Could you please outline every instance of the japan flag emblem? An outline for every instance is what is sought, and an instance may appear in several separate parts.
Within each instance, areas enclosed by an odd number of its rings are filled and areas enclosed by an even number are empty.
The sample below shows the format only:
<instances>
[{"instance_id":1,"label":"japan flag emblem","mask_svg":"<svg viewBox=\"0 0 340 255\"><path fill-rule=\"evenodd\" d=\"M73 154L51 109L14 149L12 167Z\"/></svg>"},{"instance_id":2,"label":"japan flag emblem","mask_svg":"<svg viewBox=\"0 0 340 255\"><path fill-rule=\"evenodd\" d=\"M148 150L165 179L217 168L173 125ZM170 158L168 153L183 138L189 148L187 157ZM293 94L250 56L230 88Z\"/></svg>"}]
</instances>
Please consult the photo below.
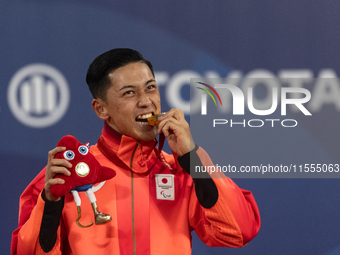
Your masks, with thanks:
<instances>
[{"instance_id":1,"label":"japan flag emblem","mask_svg":"<svg viewBox=\"0 0 340 255\"><path fill-rule=\"evenodd\" d=\"M162 200L175 200L174 177L174 175L170 174L157 174L155 175L156 187L156 195L157 199Z\"/></svg>"}]
</instances>

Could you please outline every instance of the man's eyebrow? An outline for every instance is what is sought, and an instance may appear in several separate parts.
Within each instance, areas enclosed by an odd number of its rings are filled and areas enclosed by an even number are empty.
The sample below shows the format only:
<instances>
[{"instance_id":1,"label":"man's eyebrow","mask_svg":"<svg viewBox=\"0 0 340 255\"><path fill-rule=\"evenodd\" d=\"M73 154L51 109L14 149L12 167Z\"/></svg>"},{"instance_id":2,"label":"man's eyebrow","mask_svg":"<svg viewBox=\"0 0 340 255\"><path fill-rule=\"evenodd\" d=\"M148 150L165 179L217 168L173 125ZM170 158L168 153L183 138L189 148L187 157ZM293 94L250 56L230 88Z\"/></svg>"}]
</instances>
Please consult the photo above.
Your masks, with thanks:
<instances>
[{"instance_id":1,"label":"man's eyebrow","mask_svg":"<svg viewBox=\"0 0 340 255\"><path fill-rule=\"evenodd\" d=\"M136 88L136 86L132 85L126 85L124 86L117 91L119 91L130 88Z\"/></svg>"},{"instance_id":2,"label":"man's eyebrow","mask_svg":"<svg viewBox=\"0 0 340 255\"><path fill-rule=\"evenodd\" d=\"M149 80L144 84L146 85L152 82L156 82L155 79L151 79Z\"/></svg>"},{"instance_id":3,"label":"man's eyebrow","mask_svg":"<svg viewBox=\"0 0 340 255\"><path fill-rule=\"evenodd\" d=\"M137 87L134 85L126 85L124 86L117 91L120 91L126 89L133 88L133 89ZM147 81L144 86L150 84L148 83L156 82L155 79L151 79Z\"/></svg>"}]
</instances>

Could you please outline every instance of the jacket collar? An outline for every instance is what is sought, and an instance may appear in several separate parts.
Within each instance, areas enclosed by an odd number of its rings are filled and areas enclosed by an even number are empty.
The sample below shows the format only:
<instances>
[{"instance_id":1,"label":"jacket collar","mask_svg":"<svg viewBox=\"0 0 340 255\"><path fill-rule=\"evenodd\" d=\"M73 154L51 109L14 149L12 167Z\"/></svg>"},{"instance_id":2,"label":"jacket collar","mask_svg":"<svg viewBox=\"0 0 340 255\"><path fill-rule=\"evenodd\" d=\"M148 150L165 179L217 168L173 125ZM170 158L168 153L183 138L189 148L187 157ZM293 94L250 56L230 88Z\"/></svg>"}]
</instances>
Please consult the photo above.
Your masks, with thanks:
<instances>
[{"instance_id":1,"label":"jacket collar","mask_svg":"<svg viewBox=\"0 0 340 255\"><path fill-rule=\"evenodd\" d=\"M104 127L102 131L102 136L105 142L110 148L128 168L132 171L136 173L147 173L150 167L154 164L157 159L156 147L157 143L156 139L149 141L139 141L136 139L119 133L113 129L105 122Z\"/></svg>"}]
</instances>

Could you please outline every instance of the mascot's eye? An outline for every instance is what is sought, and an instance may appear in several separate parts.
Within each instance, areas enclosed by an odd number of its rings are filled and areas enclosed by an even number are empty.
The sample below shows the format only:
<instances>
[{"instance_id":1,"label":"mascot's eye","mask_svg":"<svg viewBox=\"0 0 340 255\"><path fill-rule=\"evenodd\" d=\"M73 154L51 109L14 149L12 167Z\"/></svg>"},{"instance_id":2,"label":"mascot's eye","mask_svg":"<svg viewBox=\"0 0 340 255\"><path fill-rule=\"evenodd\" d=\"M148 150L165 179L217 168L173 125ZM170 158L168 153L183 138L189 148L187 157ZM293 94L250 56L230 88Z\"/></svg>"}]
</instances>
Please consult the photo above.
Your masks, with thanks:
<instances>
[{"instance_id":1,"label":"mascot's eye","mask_svg":"<svg viewBox=\"0 0 340 255\"><path fill-rule=\"evenodd\" d=\"M86 155L88 152L88 147L87 147L83 145L79 147L78 150L81 154Z\"/></svg>"},{"instance_id":2,"label":"mascot's eye","mask_svg":"<svg viewBox=\"0 0 340 255\"><path fill-rule=\"evenodd\" d=\"M63 154L65 159L70 160L74 159L75 154L74 153L73 151L69 150L68 150L63 153L65 154Z\"/></svg>"}]
</instances>

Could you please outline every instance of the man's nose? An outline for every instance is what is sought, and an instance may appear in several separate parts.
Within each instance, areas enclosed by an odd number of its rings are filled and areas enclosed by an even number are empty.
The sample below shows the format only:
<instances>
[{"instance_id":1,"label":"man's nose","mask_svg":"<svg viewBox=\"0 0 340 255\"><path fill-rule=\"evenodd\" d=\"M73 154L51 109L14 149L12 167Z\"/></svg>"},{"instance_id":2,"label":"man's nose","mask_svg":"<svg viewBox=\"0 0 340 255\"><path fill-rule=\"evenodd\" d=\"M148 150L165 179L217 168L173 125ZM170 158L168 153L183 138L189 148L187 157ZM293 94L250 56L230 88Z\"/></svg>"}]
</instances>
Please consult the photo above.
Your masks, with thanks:
<instances>
[{"instance_id":1,"label":"man's nose","mask_svg":"<svg viewBox=\"0 0 340 255\"><path fill-rule=\"evenodd\" d=\"M147 107L151 105L152 103L149 96L145 93L141 93L139 97L138 103L138 107Z\"/></svg>"}]
</instances>

